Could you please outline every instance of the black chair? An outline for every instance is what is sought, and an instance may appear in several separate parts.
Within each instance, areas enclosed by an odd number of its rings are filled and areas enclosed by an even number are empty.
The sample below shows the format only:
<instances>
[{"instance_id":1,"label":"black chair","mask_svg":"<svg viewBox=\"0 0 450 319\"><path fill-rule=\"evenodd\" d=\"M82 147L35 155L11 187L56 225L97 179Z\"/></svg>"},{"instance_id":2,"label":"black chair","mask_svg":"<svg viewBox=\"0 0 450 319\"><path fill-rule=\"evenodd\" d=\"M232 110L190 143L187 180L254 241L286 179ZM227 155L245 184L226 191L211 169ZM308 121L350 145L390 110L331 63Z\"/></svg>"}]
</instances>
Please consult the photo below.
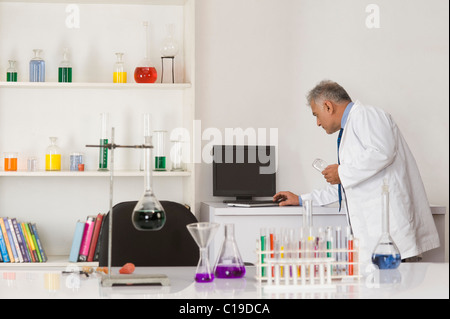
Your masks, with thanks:
<instances>
[{"instance_id":1,"label":"black chair","mask_svg":"<svg viewBox=\"0 0 450 319\"><path fill-rule=\"evenodd\" d=\"M178 203L167 201L160 201L166 213L166 222L163 228L158 231L140 231L136 230L132 223L131 219L133 210L137 201L118 203L113 208L114 217L113 221L112 244L112 256L111 265L114 267L120 267L127 263L133 263L136 267L153 266L197 266L199 258L199 248L188 231L186 225L191 223L195 223L198 221L188 208ZM103 267L108 266L108 240L109 214L107 214L104 219L102 230L100 237L99 266Z\"/></svg>"}]
</instances>

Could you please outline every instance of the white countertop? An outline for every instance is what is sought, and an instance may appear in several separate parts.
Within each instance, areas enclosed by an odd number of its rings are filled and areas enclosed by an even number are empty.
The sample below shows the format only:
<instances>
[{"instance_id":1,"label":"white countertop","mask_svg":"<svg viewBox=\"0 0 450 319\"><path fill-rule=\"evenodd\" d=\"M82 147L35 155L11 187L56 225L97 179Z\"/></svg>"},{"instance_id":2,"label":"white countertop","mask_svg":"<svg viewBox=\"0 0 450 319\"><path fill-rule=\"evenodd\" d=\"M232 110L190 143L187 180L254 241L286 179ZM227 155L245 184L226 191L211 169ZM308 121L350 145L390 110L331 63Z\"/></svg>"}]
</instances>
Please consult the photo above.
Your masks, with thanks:
<instances>
[{"instance_id":1,"label":"white countertop","mask_svg":"<svg viewBox=\"0 0 450 319\"><path fill-rule=\"evenodd\" d=\"M264 288L255 278L255 267L247 267L247 273L244 279L216 279L211 283L198 284L194 282L195 267L161 267L137 268L135 273L146 274L166 274L170 280L170 286L162 287L137 286L105 288L101 286L98 275L92 275L88 278L78 274L61 275L63 269L51 268L28 269L18 268L0 268L0 299L18 298L23 299L97 299L101 298L112 299L146 298L151 299L179 299L201 299L207 304L208 300L227 299L267 300L272 299L322 299L353 299L380 298L384 299L407 298L449 298L449 263L404 263L395 271L380 273L371 267L366 267L362 278L358 281L351 282L333 281L335 287L331 289L304 290L277 292L267 292Z\"/></svg>"}]
</instances>

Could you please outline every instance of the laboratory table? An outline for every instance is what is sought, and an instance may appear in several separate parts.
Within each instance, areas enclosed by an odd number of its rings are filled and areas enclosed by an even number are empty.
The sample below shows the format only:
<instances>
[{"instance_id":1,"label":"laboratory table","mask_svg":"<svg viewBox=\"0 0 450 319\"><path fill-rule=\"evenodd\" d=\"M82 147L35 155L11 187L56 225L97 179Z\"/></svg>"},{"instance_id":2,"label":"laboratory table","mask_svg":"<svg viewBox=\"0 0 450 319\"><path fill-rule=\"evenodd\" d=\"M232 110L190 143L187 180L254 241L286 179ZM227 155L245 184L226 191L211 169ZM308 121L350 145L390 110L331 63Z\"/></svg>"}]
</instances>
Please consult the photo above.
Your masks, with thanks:
<instances>
[{"instance_id":1,"label":"laboratory table","mask_svg":"<svg viewBox=\"0 0 450 319\"><path fill-rule=\"evenodd\" d=\"M374 298L391 299L449 299L449 263L404 263L397 270L382 273L369 265L361 267L362 275L360 279L348 281L333 281L335 288L323 289L313 289L275 292L266 290L255 278L256 270L255 266L249 266L245 277L241 279L216 279L211 283L195 283L193 279L196 267L158 267L136 268L136 273L147 274L164 274L168 276L170 281L170 286L126 286L107 288L101 286L98 274L92 274L88 277L79 274L76 266L65 268L50 267L46 268L0 268L0 299L143 299L170 299L184 305L186 300L195 300L196 304L224 299L229 304L231 299L236 299L235 304L241 300L252 300L258 304L270 303L271 299L370 299ZM63 274L62 271L69 271L74 273ZM224 311L222 307L217 311ZM114 268L113 273L118 271ZM240 310L235 307L234 311Z\"/></svg>"}]
</instances>

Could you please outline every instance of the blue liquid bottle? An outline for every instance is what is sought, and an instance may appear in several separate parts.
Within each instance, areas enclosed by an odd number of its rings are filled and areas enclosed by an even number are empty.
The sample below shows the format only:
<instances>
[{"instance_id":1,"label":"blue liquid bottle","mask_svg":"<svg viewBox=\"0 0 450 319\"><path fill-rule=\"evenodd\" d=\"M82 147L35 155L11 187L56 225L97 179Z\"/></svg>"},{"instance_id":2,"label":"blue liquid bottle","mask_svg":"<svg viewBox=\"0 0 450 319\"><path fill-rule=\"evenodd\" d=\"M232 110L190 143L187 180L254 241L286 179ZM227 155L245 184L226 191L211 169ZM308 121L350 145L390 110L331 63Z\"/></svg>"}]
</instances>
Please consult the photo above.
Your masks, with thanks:
<instances>
[{"instance_id":1,"label":"blue liquid bottle","mask_svg":"<svg viewBox=\"0 0 450 319\"><path fill-rule=\"evenodd\" d=\"M400 252L393 240L389 232L389 187L385 180L382 190L382 234L379 240L377 245L374 250L372 256L372 263L378 266L378 268L382 270L387 269L397 269L401 262L401 257Z\"/></svg>"},{"instance_id":2,"label":"blue liquid bottle","mask_svg":"<svg viewBox=\"0 0 450 319\"><path fill-rule=\"evenodd\" d=\"M42 50L38 49L34 49L33 51L35 56L30 61L30 82L45 82L45 61L40 57L42 52Z\"/></svg>"}]
</instances>

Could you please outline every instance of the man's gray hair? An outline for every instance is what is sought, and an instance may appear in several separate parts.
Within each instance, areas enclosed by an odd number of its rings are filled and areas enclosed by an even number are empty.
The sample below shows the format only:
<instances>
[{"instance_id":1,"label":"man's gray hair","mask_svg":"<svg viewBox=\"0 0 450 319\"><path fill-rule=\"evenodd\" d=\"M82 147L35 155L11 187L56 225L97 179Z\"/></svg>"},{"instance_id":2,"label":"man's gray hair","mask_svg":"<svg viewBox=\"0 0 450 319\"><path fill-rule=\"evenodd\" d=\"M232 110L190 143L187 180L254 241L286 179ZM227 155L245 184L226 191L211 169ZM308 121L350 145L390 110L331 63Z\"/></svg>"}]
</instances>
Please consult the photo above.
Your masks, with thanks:
<instances>
[{"instance_id":1,"label":"man's gray hair","mask_svg":"<svg viewBox=\"0 0 450 319\"><path fill-rule=\"evenodd\" d=\"M321 101L328 100L332 101L336 103L340 103L346 101L351 102L351 98L342 86L335 82L327 80L320 82L320 83L308 93L307 98L308 105L311 106L311 102Z\"/></svg>"}]
</instances>

